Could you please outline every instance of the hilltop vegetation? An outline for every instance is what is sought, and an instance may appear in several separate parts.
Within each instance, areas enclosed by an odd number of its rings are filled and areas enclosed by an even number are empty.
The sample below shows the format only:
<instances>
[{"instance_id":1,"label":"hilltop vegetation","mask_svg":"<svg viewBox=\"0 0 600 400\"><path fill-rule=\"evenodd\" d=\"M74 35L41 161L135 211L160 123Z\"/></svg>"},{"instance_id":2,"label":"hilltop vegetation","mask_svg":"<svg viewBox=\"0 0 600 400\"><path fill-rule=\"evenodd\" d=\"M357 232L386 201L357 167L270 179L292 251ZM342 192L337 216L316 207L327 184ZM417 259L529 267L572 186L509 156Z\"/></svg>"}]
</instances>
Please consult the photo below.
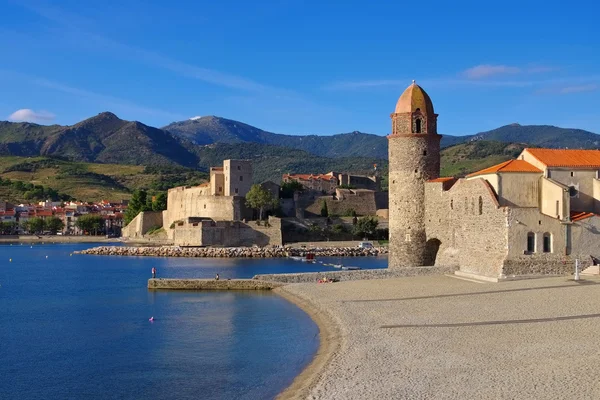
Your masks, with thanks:
<instances>
[{"instance_id":1,"label":"hilltop vegetation","mask_svg":"<svg viewBox=\"0 0 600 400\"><path fill-rule=\"evenodd\" d=\"M383 136L356 132L328 136L275 134L240 122L212 116L173 123L160 130L138 122L122 120L110 112L105 112L71 126L45 126L29 123L0 122L0 178L29 182L51 192L84 200L116 199L128 199L134 190L145 189L151 193L163 191L173 186L198 184L206 180L209 167L221 165L224 159L233 158L252 159L254 163L254 183L270 180L280 182L283 173L323 173L331 171L373 174L373 165L377 163L383 187L387 187L387 139ZM468 136L444 136L442 140L442 176L461 176L515 157L525 146L584 148L598 148L600 136L583 130L558 128L553 126L524 126L512 124L497 129ZM0 196L7 199L24 198L26 191L41 194L39 187L23 191L11 184L2 186Z\"/></svg>"},{"instance_id":2,"label":"hilltop vegetation","mask_svg":"<svg viewBox=\"0 0 600 400\"><path fill-rule=\"evenodd\" d=\"M98 201L104 199L114 200L129 199L134 191L138 189L146 189L152 192L160 192L177 185L193 185L201 183L207 179L207 175L202 172L182 167L142 166L76 162L44 157L0 157L0 178L15 181L22 181L52 189L62 195L85 201ZM9 193L5 192L1 198L13 201L23 201L30 200L20 191Z\"/></svg>"},{"instance_id":3,"label":"hilltop vegetation","mask_svg":"<svg viewBox=\"0 0 600 400\"><path fill-rule=\"evenodd\" d=\"M461 177L471 173L517 157L526 146L525 144L511 143L505 143L493 141L476 141L467 143L460 144L443 149L441 153L441 176L450 176Z\"/></svg>"}]
</instances>

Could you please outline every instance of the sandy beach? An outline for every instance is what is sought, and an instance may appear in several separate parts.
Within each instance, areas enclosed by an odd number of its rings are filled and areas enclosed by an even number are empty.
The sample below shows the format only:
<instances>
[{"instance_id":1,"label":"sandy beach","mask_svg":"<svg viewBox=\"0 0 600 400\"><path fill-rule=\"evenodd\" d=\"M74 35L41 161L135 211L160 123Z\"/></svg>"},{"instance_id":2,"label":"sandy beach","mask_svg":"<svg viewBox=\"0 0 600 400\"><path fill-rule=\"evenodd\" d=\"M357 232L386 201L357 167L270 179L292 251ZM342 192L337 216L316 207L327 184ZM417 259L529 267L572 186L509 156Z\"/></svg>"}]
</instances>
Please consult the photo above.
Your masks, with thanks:
<instances>
[{"instance_id":1,"label":"sandy beach","mask_svg":"<svg viewBox=\"0 0 600 400\"><path fill-rule=\"evenodd\" d=\"M547 278L498 283L482 283L449 276L422 276L417 277L318 284L309 283L291 284L275 290L308 312L320 328L321 346L314 360L279 398L296 399L547 399L600 398L596 367L600 359L596 336L600 328L600 309L597 302L600 294L600 278L588 278L578 284L567 277Z\"/></svg>"}]
</instances>

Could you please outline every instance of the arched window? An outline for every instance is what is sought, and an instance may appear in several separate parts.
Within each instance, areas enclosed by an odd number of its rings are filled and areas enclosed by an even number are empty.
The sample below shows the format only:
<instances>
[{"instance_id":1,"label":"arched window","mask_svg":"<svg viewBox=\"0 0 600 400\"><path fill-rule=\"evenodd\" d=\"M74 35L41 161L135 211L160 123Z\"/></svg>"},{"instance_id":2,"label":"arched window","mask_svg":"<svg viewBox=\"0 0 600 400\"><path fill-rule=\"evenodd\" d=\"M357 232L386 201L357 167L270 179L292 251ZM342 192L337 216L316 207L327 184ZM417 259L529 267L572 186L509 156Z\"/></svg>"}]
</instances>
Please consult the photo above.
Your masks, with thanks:
<instances>
[{"instance_id":1,"label":"arched window","mask_svg":"<svg viewBox=\"0 0 600 400\"><path fill-rule=\"evenodd\" d=\"M421 133L421 119L417 118L419 119L416 119L415 126L415 132L417 133Z\"/></svg>"},{"instance_id":2,"label":"arched window","mask_svg":"<svg viewBox=\"0 0 600 400\"><path fill-rule=\"evenodd\" d=\"M578 197L578 191L577 187L573 186L569 186L569 193L570 197Z\"/></svg>"},{"instance_id":3,"label":"arched window","mask_svg":"<svg viewBox=\"0 0 600 400\"><path fill-rule=\"evenodd\" d=\"M535 252L535 233L531 232L528 232L527 235L527 252L531 253Z\"/></svg>"},{"instance_id":4,"label":"arched window","mask_svg":"<svg viewBox=\"0 0 600 400\"><path fill-rule=\"evenodd\" d=\"M546 232L546 233L543 234L543 252L546 253L551 253L552 251L552 236L551 234Z\"/></svg>"},{"instance_id":5,"label":"arched window","mask_svg":"<svg viewBox=\"0 0 600 400\"><path fill-rule=\"evenodd\" d=\"M479 196L478 203L478 214L481 215L482 215L483 211L483 201L481 196Z\"/></svg>"}]
</instances>

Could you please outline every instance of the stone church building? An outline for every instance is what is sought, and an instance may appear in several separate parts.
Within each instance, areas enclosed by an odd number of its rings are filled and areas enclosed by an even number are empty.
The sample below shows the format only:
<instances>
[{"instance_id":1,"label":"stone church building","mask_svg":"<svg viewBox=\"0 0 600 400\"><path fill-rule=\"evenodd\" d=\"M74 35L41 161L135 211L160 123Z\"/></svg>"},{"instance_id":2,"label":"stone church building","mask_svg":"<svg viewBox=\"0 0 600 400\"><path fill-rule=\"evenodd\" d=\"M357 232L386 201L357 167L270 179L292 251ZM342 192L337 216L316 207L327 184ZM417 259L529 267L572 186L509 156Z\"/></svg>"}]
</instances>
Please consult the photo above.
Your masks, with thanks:
<instances>
[{"instance_id":1,"label":"stone church building","mask_svg":"<svg viewBox=\"0 0 600 400\"><path fill-rule=\"evenodd\" d=\"M600 257L600 150L525 149L516 160L511 160L471 174L464 178L440 177L440 136L437 132L437 120L432 101L424 90L413 82L399 98L392 118L392 132L389 136L389 184L390 268L430 265L453 265L459 267L457 274L495 280L544 274L573 274L577 258L585 268L594 264Z\"/></svg>"}]
</instances>

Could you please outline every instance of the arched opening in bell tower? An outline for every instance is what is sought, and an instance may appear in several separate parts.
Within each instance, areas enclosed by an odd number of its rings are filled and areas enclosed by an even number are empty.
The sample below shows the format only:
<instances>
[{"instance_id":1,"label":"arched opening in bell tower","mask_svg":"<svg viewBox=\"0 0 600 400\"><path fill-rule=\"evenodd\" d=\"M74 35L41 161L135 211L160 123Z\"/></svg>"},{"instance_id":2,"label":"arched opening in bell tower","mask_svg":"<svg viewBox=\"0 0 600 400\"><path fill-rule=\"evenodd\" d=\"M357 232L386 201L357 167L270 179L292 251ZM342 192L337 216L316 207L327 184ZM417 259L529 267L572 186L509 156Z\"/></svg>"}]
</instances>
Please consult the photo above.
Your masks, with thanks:
<instances>
[{"instance_id":1,"label":"arched opening in bell tower","mask_svg":"<svg viewBox=\"0 0 600 400\"><path fill-rule=\"evenodd\" d=\"M434 266L436 261L437 256L441 243L440 239L434 238L430 238L426 243L425 251L424 266Z\"/></svg>"},{"instance_id":2,"label":"arched opening in bell tower","mask_svg":"<svg viewBox=\"0 0 600 400\"><path fill-rule=\"evenodd\" d=\"M416 133L421 133L421 119L416 119L415 125L415 129Z\"/></svg>"}]
</instances>

